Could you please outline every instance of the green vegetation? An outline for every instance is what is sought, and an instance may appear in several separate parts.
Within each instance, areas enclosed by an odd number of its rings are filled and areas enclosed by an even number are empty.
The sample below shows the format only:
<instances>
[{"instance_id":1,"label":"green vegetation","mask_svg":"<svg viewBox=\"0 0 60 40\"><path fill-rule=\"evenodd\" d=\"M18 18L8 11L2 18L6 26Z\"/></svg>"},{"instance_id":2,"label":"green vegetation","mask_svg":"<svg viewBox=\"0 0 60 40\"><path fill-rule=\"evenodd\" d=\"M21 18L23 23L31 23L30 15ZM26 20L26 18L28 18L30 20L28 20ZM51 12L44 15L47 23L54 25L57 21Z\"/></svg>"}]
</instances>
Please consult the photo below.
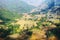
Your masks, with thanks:
<instances>
[{"instance_id":1,"label":"green vegetation","mask_svg":"<svg viewBox=\"0 0 60 40\"><path fill-rule=\"evenodd\" d=\"M34 18L35 17L34 14L32 14L33 15L32 18L28 18L28 15L26 17L23 18L22 16L23 16L23 14L19 14L15 12L11 12L8 10L7 9L0 9L1 11L0 11L0 20L4 21L2 23L4 23L4 24L0 24L0 36L1 38L6 38L8 35L19 34L19 36L21 36L21 38L24 38L20 40L27 39L30 38L32 36L34 37L33 35L34 35L34 31L36 35L36 31L38 35L44 34L44 35L46 34L47 37L49 37L54 35L58 37L60 37L60 35L57 35L57 34L60 34L56 32L59 32L60 29L60 22L59 21L57 22L57 21L52 22L52 21L46 21L47 19L46 17L41 17L41 19L37 20L39 17L38 17L36 19ZM24 24L26 23L26 25L25 26L23 25ZM24 19L26 18L27 20ZM21 22L21 20L23 21ZM54 26L56 26L55 28ZM37 31L39 31L38 33ZM22 18L20 19L20 18ZM32 22L30 23L30 22ZM37 22L35 23L35 22ZM22 23L20 24L20 23ZM27 23L29 23L27 24ZM33 23L31 24L31 23ZM52 26L52 25L54 25ZM41 32L41 31L43 31ZM1 23L1 22L0 22ZM36 26L35 25L36 25ZM29 28L30 27L30 28ZM39 32L40 32L40 33ZM45 33L44 33L45 32ZM40 33L41 33L41 34ZM26 36L27 35L27 36Z\"/></svg>"},{"instance_id":2,"label":"green vegetation","mask_svg":"<svg viewBox=\"0 0 60 40\"><path fill-rule=\"evenodd\" d=\"M19 33L21 31L19 29L20 25L13 24L15 25L9 25L8 28L12 30L10 33L13 34Z\"/></svg>"},{"instance_id":3,"label":"green vegetation","mask_svg":"<svg viewBox=\"0 0 60 40\"><path fill-rule=\"evenodd\" d=\"M6 18L12 20L16 19L14 18L18 18L22 17L22 14L20 14L13 12L8 11L10 10L4 9L0 9L0 15L5 18L2 19Z\"/></svg>"}]
</instances>

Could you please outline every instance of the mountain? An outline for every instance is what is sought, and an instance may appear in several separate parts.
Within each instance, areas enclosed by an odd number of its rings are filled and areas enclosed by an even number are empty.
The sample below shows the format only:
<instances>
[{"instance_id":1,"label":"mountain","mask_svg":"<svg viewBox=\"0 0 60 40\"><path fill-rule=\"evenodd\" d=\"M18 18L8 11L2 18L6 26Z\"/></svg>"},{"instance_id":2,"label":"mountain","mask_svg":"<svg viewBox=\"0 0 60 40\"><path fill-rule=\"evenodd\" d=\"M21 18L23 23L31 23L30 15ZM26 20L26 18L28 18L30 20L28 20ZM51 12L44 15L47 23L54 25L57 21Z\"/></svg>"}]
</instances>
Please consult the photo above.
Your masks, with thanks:
<instances>
[{"instance_id":1,"label":"mountain","mask_svg":"<svg viewBox=\"0 0 60 40\"><path fill-rule=\"evenodd\" d=\"M55 8L57 12L58 10L56 9L60 8L60 5L58 1L57 3L57 0L48 0L50 1L46 1L38 6L38 7L34 9L29 13L34 13L34 14L38 13L36 14L44 13L48 13L49 11L51 12L55 11ZM57 7L58 5L59 7ZM51 10L52 11L50 11L50 10Z\"/></svg>"},{"instance_id":2,"label":"mountain","mask_svg":"<svg viewBox=\"0 0 60 40\"><path fill-rule=\"evenodd\" d=\"M0 0L0 20L5 21L3 22L12 21L14 20L22 17L22 13L27 13L31 11L32 9L37 8L33 6L26 3L26 2L18 0L19 1L15 0Z\"/></svg>"},{"instance_id":3,"label":"mountain","mask_svg":"<svg viewBox=\"0 0 60 40\"><path fill-rule=\"evenodd\" d=\"M7 9L13 12L22 13L27 13L31 11L32 9L37 8L33 6L26 3L26 2L19 0L0 0L0 6L2 6L2 7Z\"/></svg>"},{"instance_id":4,"label":"mountain","mask_svg":"<svg viewBox=\"0 0 60 40\"><path fill-rule=\"evenodd\" d=\"M60 6L60 0L55 0L55 4L56 6Z\"/></svg>"}]
</instances>

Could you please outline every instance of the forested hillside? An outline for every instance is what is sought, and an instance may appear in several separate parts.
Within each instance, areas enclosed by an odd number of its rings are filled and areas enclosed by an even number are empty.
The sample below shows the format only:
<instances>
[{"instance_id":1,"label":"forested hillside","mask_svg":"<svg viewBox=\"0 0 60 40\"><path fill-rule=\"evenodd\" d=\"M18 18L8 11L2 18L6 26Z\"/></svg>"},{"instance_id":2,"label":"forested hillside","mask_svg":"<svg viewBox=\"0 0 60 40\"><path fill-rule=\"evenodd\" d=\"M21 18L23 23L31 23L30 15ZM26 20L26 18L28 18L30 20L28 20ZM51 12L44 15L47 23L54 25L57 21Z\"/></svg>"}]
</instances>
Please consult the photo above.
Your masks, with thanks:
<instances>
[{"instance_id":1,"label":"forested hillside","mask_svg":"<svg viewBox=\"0 0 60 40\"><path fill-rule=\"evenodd\" d=\"M20 14L16 12L12 12L7 9L3 8L1 8L0 11L0 20L2 20L4 22L13 21L14 20L22 17L22 14Z\"/></svg>"},{"instance_id":2,"label":"forested hillside","mask_svg":"<svg viewBox=\"0 0 60 40\"><path fill-rule=\"evenodd\" d=\"M37 7L30 5L23 1L19 0L18 1L16 0L1 0L0 3L1 5L0 6L9 10L13 12L22 13L28 13L33 9Z\"/></svg>"}]
</instances>

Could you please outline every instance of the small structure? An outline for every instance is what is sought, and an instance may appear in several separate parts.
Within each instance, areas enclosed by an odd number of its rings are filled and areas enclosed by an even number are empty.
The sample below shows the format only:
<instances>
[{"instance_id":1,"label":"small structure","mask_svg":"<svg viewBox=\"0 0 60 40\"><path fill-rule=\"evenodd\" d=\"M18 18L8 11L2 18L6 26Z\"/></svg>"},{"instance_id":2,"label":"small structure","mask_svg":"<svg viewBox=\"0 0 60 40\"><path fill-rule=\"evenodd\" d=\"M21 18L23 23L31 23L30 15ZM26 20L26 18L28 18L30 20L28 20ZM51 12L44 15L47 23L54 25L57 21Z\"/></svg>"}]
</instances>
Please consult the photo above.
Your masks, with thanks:
<instances>
[{"instance_id":1,"label":"small structure","mask_svg":"<svg viewBox=\"0 0 60 40\"><path fill-rule=\"evenodd\" d=\"M0 24L3 24L4 23L1 19L0 22Z\"/></svg>"}]
</instances>

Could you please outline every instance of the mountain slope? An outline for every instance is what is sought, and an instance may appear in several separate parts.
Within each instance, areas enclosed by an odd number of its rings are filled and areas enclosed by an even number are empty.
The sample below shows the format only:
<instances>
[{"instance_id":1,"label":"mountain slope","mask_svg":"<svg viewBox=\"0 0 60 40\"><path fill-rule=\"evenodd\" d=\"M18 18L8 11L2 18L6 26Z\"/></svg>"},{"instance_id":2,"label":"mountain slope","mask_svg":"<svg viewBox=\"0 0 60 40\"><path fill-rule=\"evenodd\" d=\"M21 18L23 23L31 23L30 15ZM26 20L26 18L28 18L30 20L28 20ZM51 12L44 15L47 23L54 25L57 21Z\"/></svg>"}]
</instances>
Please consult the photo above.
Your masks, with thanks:
<instances>
[{"instance_id":1,"label":"mountain slope","mask_svg":"<svg viewBox=\"0 0 60 40\"><path fill-rule=\"evenodd\" d=\"M46 1L38 6L38 7L32 10L31 13L37 14L36 13L38 14L41 13L46 13L50 11L51 10L52 11L57 8L55 7L58 6L60 7L59 3L54 0L48 0L50 1ZM57 9L56 11L58 11Z\"/></svg>"},{"instance_id":2,"label":"mountain slope","mask_svg":"<svg viewBox=\"0 0 60 40\"><path fill-rule=\"evenodd\" d=\"M2 8L7 8L9 10L13 12L24 13L30 12L31 10L35 8L34 6L30 5L23 1L17 0L19 1L15 0L0 0L0 6L4 7Z\"/></svg>"},{"instance_id":3,"label":"mountain slope","mask_svg":"<svg viewBox=\"0 0 60 40\"><path fill-rule=\"evenodd\" d=\"M0 20L7 21L12 20L16 20L14 19L22 17L22 14L17 14L19 13L12 12L7 9L3 8L1 8L0 11Z\"/></svg>"}]
</instances>

